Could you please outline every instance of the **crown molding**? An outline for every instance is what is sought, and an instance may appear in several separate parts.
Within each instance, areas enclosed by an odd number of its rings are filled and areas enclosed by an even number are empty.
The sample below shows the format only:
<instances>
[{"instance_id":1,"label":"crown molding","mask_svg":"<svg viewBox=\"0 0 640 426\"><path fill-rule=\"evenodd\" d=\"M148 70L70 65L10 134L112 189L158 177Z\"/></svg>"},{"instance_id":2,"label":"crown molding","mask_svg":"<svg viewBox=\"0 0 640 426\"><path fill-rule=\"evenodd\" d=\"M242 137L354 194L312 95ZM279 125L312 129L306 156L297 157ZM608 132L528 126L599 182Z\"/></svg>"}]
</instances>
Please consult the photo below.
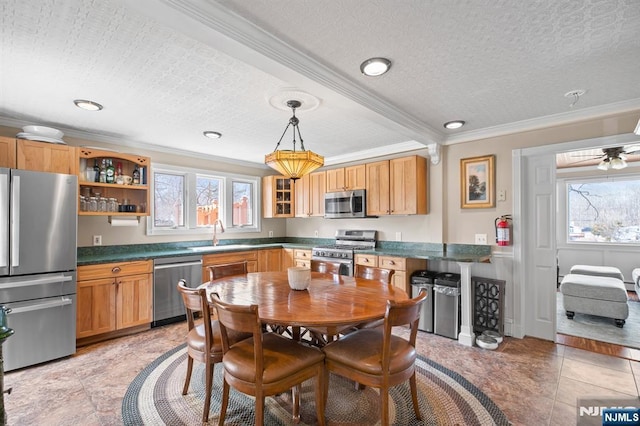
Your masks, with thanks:
<instances>
[{"instance_id":1,"label":"crown molding","mask_svg":"<svg viewBox=\"0 0 640 426\"><path fill-rule=\"evenodd\" d=\"M502 136L510 134L519 133L550 127L559 126L576 122L600 118L605 116L640 110L640 98L629 100L596 107L585 108L537 118L515 122L499 126L495 126L457 134L448 136L443 145L449 145Z\"/></svg>"},{"instance_id":2,"label":"crown molding","mask_svg":"<svg viewBox=\"0 0 640 426\"><path fill-rule=\"evenodd\" d=\"M353 153L330 157L331 158L325 158L325 166L328 166L365 160L371 160L371 158L380 157L390 155L427 148L423 143L415 141L407 141L400 143L361 151L357 153Z\"/></svg>"}]
</instances>

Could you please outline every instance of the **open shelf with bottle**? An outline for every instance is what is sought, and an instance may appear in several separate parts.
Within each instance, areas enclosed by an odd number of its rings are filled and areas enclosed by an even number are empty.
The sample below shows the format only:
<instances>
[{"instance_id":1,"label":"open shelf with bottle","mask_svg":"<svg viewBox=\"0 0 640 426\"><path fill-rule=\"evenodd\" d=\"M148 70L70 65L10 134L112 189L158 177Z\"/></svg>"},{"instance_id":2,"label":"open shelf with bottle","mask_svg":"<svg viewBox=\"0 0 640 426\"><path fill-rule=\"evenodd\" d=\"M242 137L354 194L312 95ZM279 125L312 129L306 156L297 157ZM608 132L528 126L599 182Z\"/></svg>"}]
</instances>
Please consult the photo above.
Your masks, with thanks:
<instances>
[{"instance_id":1,"label":"open shelf with bottle","mask_svg":"<svg viewBox=\"0 0 640 426\"><path fill-rule=\"evenodd\" d=\"M148 183L150 168L150 158L136 155L84 147L79 147L78 152L80 166L78 172L81 201L78 208L78 215L97 216L149 216L149 187ZM110 177L113 182L99 182L100 179L106 180ZM110 164L112 169L108 170Z\"/></svg>"}]
</instances>

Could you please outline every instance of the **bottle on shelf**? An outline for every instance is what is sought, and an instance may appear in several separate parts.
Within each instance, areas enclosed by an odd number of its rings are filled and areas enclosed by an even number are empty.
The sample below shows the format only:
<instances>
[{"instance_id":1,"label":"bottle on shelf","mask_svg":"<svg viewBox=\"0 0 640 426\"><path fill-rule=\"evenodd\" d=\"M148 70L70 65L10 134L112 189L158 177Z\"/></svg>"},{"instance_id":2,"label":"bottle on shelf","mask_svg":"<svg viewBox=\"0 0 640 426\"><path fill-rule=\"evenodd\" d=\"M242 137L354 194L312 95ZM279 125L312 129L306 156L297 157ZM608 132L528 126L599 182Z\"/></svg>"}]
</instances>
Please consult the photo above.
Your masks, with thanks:
<instances>
[{"instance_id":1,"label":"bottle on shelf","mask_svg":"<svg viewBox=\"0 0 640 426\"><path fill-rule=\"evenodd\" d=\"M94 168L93 166L94 172L94 182L100 182L100 169L97 158L94 161Z\"/></svg>"},{"instance_id":2,"label":"bottle on shelf","mask_svg":"<svg viewBox=\"0 0 640 426\"><path fill-rule=\"evenodd\" d=\"M102 159L101 162L100 170L99 175L99 182L102 183L106 183L106 159Z\"/></svg>"},{"instance_id":3,"label":"bottle on shelf","mask_svg":"<svg viewBox=\"0 0 640 426\"><path fill-rule=\"evenodd\" d=\"M111 159L107 159L106 176L106 183L111 183L111 184L115 183L115 169L114 167Z\"/></svg>"},{"instance_id":4,"label":"bottle on shelf","mask_svg":"<svg viewBox=\"0 0 640 426\"><path fill-rule=\"evenodd\" d=\"M122 163L118 161L115 170L115 176L114 174L115 179L115 183L120 184L124 184L124 178L122 170Z\"/></svg>"},{"instance_id":5,"label":"bottle on shelf","mask_svg":"<svg viewBox=\"0 0 640 426\"><path fill-rule=\"evenodd\" d=\"M136 164L132 173L132 183L135 185L140 184L140 171L137 164Z\"/></svg>"}]
</instances>

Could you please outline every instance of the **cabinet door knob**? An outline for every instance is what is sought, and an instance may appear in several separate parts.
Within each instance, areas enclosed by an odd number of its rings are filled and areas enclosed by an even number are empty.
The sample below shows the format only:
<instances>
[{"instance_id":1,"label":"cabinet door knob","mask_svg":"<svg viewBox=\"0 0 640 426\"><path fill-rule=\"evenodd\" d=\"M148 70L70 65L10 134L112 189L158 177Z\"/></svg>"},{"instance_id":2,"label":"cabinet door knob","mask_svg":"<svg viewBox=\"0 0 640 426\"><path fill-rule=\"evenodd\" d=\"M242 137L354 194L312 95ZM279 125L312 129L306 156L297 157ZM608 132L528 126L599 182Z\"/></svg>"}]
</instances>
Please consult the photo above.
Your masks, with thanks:
<instances>
[{"instance_id":1,"label":"cabinet door knob","mask_svg":"<svg viewBox=\"0 0 640 426\"><path fill-rule=\"evenodd\" d=\"M117 266L113 268L112 269L112 273L117 273L121 272L121 268Z\"/></svg>"}]
</instances>

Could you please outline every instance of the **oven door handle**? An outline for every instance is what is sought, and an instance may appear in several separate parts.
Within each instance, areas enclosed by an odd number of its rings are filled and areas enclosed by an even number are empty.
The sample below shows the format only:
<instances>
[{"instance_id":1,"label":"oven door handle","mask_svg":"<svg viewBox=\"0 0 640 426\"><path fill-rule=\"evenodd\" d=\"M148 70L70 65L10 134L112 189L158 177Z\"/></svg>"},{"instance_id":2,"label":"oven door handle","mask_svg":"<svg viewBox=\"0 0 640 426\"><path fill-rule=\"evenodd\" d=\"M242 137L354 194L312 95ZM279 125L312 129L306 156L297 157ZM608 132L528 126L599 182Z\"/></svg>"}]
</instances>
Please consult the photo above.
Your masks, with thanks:
<instances>
[{"instance_id":1,"label":"oven door handle","mask_svg":"<svg viewBox=\"0 0 640 426\"><path fill-rule=\"evenodd\" d=\"M66 297L62 297L61 299L53 301L38 302L25 306L10 308L7 312L8 315L15 315L15 314L52 308L64 306L69 305L73 303L72 299Z\"/></svg>"}]
</instances>

